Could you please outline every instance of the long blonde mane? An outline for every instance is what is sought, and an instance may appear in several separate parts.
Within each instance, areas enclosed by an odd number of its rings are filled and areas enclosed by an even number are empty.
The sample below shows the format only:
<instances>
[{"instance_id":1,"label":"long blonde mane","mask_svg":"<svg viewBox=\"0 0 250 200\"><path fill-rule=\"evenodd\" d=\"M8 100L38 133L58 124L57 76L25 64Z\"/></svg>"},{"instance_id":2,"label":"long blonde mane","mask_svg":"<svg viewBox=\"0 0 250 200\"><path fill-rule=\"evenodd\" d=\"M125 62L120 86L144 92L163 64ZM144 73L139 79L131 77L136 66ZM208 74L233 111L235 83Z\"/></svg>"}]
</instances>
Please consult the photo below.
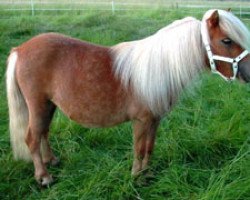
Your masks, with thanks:
<instances>
[{"instance_id":1,"label":"long blonde mane","mask_svg":"<svg viewBox=\"0 0 250 200\"><path fill-rule=\"evenodd\" d=\"M205 49L201 37L201 23L205 23L205 19L212 15L212 11L210 10L205 14L202 22L192 17L188 17L174 22L168 26L161 29L153 35L141 40L122 43L111 48L114 55L114 71L116 76L122 81L123 85L127 88L131 87L134 95L142 101L155 115L160 116L167 112L176 100L181 91L195 75L199 73L206 65L205 61L206 57ZM241 21L231 14L220 11L221 28L234 40L238 42L242 47L246 47L247 35L248 31Z\"/></svg>"}]
</instances>

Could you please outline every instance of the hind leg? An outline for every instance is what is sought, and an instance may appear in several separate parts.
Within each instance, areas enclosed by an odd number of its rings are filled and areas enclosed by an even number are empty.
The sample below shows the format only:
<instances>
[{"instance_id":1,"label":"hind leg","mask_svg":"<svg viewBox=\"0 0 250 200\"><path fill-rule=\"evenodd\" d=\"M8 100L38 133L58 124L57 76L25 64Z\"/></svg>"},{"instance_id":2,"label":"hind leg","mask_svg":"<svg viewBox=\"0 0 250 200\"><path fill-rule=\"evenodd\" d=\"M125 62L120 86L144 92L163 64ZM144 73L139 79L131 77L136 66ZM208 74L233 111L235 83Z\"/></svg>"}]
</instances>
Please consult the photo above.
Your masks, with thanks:
<instances>
[{"instance_id":1,"label":"hind leg","mask_svg":"<svg viewBox=\"0 0 250 200\"><path fill-rule=\"evenodd\" d=\"M52 118L51 113L54 108L52 109L51 110L52 106L48 101L42 101L38 102L36 99L36 102L30 102L28 103L29 113L29 119L28 132L26 138L26 143L29 148L33 162L35 170L35 177L38 182L42 185L47 185L51 183L52 181L52 177L47 171L46 166L43 161L41 151L41 142L43 137L47 134L49 130L49 126ZM49 145L47 145L47 149L45 155L50 155L51 151Z\"/></svg>"},{"instance_id":2,"label":"hind leg","mask_svg":"<svg viewBox=\"0 0 250 200\"><path fill-rule=\"evenodd\" d=\"M41 142L41 150L43 163L47 165L48 164L55 166L59 163L59 159L54 155L49 143L49 131L42 135ZM49 103L47 106L48 113L47 114L47 119L48 127L53 117L54 111L55 113L55 108L56 108L54 104L53 103Z\"/></svg>"},{"instance_id":3,"label":"hind leg","mask_svg":"<svg viewBox=\"0 0 250 200\"><path fill-rule=\"evenodd\" d=\"M47 165L48 164L54 166L58 165L60 161L53 153L53 152L50 146L48 138L49 132L45 133L47 134L42 135L41 146L42 157L43 163Z\"/></svg>"}]
</instances>

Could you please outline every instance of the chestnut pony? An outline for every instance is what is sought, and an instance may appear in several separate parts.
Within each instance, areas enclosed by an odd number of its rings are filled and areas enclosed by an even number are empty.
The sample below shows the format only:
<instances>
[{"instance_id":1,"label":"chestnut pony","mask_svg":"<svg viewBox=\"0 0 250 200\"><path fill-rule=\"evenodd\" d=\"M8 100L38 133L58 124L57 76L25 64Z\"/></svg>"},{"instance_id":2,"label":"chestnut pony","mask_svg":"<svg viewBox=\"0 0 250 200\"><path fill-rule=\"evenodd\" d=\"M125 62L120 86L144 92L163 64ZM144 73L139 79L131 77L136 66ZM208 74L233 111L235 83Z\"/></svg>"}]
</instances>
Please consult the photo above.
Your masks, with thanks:
<instances>
[{"instance_id":1,"label":"chestnut pony","mask_svg":"<svg viewBox=\"0 0 250 200\"><path fill-rule=\"evenodd\" d=\"M10 129L11 141L15 159L33 160L36 180L43 185L47 185L52 182L52 177L46 169L46 164L57 164L58 160L53 154L48 141L49 128L56 106L60 109L70 118L88 127L109 127L127 121L133 121L134 149L134 158L132 170L132 174L136 175L146 168L151 154L153 150L156 132L160 120L173 106L182 90L188 82L205 68L209 68L227 80L232 80L237 77L247 82L250 81L250 57L248 53L250 43L248 30L242 22L230 12L219 10L210 10L205 13L202 21L189 17L176 21L160 30L153 35L141 40L122 43L111 47L100 46L54 33L42 34L33 38L12 50L8 60L7 77L7 89L10 123Z\"/></svg>"}]
</instances>

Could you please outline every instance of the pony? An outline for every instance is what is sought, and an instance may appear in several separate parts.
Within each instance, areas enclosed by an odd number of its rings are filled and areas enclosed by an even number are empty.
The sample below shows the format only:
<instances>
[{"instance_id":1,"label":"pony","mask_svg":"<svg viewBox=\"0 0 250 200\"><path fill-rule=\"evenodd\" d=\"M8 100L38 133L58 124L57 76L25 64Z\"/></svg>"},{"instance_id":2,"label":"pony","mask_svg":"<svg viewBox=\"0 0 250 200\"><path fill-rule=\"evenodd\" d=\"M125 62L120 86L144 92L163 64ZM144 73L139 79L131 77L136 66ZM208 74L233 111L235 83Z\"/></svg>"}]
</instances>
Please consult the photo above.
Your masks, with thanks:
<instances>
[{"instance_id":1,"label":"pony","mask_svg":"<svg viewBox=\"0 0 250 200\"><path fill-rule=\"evenodd\" d=\"M134 156L132 170L132 175L138 175L142 171L146 169L153 150L157 128L161 119L170 111L184 87L196 76L206 69L211 68L212 72L219 74L224 80L231 81L237 78L246 82L250 82L250 56L248 52L250 45L249 32L245 25L234 15L230 12L222 10L208 10L201 21L191 17L175 21L171 24L161 29L151 36L140 40L121 43L110 47L102 46L75 39L56 33L47 33L36 36L12 50L9 56L6 77L7 93L9 112L10 137L15 159L22 159L28 161L33 161L35 172L35 179L43 186L49 185L53 179L46 169L47 164L55 165L60 161L53 153L48 140L49 128L54 113L57 107L71 119L87 127L110 127L128 121L132 121L133 129Z\"/></svg>"}]
</instances>

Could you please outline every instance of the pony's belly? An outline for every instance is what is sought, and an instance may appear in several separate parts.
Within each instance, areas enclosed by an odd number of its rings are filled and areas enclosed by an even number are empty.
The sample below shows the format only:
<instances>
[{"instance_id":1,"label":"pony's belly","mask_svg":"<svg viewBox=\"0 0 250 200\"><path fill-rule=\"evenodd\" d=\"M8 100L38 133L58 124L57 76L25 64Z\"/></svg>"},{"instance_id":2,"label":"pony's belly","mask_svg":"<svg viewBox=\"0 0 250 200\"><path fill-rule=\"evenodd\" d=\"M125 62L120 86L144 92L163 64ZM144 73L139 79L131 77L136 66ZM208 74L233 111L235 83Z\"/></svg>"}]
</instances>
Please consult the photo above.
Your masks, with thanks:
<instances>
[{"instance_id":1,"label":"pony's belly","mask_svg":"<svg viewBox=\"0 0 250 200\"><path fill-rule=\"evenodd\" d=\"M90 112L86 110L82 110L82 112L77 112L65 113L69 118L84 126L89 128L96 127L108 127L116 125L126 121L128 121L128 117L124 112L108 113L100 109L99 111L94 112Z\"/></svg>"},{"instance_id":2,"label":"pony's belly","mask_svg":"<svg viewBox=\"0 0 250 200\"><path fill-rule=\"evenodd\" d=\"M124 122L128 121L128 119L124 117L116 118L117 119L111 118L107 118L98 120L94 119L80 119L76 120L72 119L77 122L83 126L89 128L96 128L107 127L111 127Z\"/></svg>"},{"instance_id":3,"label":"pony's belly","mask_svg":"<svg viewBox=\"0 0 250 200\"><path fill-rule=\"evenodd\" d=\"M107 98L84 98L83 94L81 98L73 98L69 96L68 98L63 100L61 99L56 99L52 100L60 109L67 116L78 123L83 125L87 127L109 127L129 120L128 113L127 103L126 98L113 97L113 99Z\"/></svg>"}]
</instances>

